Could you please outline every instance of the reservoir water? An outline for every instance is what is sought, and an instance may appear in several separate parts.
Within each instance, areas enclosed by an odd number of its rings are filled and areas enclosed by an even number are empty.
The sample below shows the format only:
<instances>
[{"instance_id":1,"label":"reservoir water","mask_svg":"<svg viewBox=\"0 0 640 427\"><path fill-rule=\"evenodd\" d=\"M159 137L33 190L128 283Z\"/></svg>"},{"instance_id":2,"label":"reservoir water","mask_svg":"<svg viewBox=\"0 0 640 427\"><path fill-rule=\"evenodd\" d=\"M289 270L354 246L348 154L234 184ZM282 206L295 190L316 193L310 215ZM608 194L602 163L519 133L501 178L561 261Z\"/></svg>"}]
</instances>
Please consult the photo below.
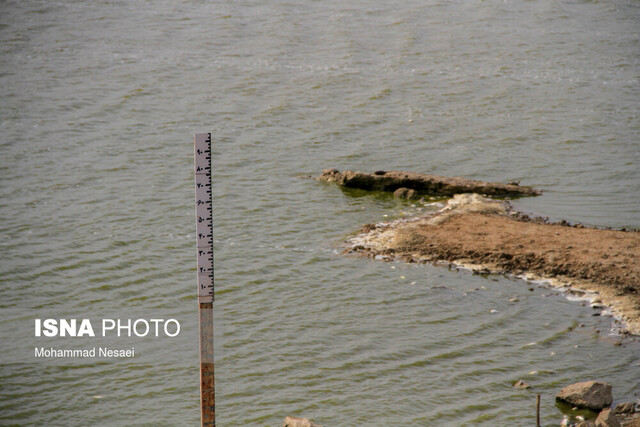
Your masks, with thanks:
<instances>
[{"instance_id":1,"label":"reservoir water","mask_svg":"<svg viewBox=\"0 0 640 427\"><path fill-rule=\"evenodd\" d=\"M193 153L193 133L212 131L214 158L217 425L278 426L286 415L307 416L326 426L465 425L510 426L535 424L535 394L542 394L542 425L558 425L562 415L552 398L562 386L594 378L612 383L615 401L640 398L640 344L630 340L618 346L612 319L555 291L514 278L477 275L436 266L378 262L340 255L342 242L363 224L414 214L418 207L381 196L349 192L305 178L329 167L366 171L398 169L536 186L545 194L513 202L521 211L597 226L640 228L640 4L633 0L438 1L434 0L370 1L106 1L7 0L0 5L0 338L0 425L196 425L199 421ZM38 340L33 333L34 318L119 318L176 318L183 328L177 337L115 341L121 347L137 346L135 358L35 360L32 347L59 342ZM513 389L512 384L521 378L534 386L529 390Z\"/></svg>"}]
</instances>

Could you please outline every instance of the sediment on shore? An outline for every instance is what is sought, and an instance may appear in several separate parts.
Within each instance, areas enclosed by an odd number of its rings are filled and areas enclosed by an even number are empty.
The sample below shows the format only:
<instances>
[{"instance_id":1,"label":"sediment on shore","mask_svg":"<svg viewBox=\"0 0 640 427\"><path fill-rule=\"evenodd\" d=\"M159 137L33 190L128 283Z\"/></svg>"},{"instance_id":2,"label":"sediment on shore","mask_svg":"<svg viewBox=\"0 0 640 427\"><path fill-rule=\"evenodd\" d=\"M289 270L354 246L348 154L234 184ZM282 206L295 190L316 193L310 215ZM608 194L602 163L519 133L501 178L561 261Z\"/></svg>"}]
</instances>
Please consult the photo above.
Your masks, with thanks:
<instances>
[{"instance_id":1,"label":"sediment on shore","mask_svg":"<svg viewBox=\"0 0 640 427\"><path fill-rule=\"evenodd\" d=\"M415 218L365 225L359 234L350 239L351 246L346 252L386 259L402 259L409 262L423 262L446 261L469 265L487 272L526 274L537 278L550 279L552 284L596 293L600 303L608 307L627 324L627 330L636 335L640 334L640 232L590 228L579 225L572 226L565 222L551 223L539 218L532 218L514 211L508 202L487 199L477 194L458 194L438 212Z\"/></svg>"},{"instance_id":2,"label":"sediment on shore","mask_svg":"<svg viewBox=\"0 0 640 427\"><path fill-rule=\"evenodd\" d=\"M438 196L450 196L461 193L476 193L493 196L533 196L540 195L541 191L525 186L521 186L516 182L505 184L475 180L459 177L447 177L413 172L395 171L377 171L373 173L356 172L350 171L341 172L336 169L325 169L317 180L327 182L332 182L344 187L376 191L395 192L399 190L406 198L418 197L426 194Z\"/></svg>"}]
</instances>

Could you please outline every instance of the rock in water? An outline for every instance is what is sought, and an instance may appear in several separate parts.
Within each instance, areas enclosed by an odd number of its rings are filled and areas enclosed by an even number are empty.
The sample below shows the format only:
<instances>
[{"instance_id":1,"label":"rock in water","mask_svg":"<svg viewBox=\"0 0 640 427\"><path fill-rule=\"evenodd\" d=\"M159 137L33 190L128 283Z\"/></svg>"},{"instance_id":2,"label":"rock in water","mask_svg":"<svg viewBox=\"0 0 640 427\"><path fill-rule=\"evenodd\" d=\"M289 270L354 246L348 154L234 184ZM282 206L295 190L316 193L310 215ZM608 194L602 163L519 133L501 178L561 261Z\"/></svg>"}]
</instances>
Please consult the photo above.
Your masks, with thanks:
<instances>
[{"instance_id":1,"label":"rock in water","mask_svg":"<svg viewBox=\"0 0 640 427\"><path fill-rule=\"evenodd\" d=\"M531 388L531 385L528 383L522 380L518 380L517 382L513 384L513 387L521 389L527 389Z\"/></svg>"},{"instance_id":2,"label":"rock in water","mask_svg":"<svg viewBox=\"0 0 640 427\"><path fill-rule=\"evenodd\" d=\"M610 406L612 402L612 387L610 384L596 381L589 381L587 382L575 383L564 388L556 395L556 399L580 408L585 408L597 411Z\"/></svg>"},{"instance_id":3,"label":"rock in water","mask_svg":"<svg viewBox=\"0 0 640 427\"><path fill-rule=\"evenodd\" d=\"M322 426L314 423L306 418L301 418L297 417L287 416L284 420L283 427L322 427Z\"/></svg>"},{"instance_id":4,"label":"rock in water","mask_svg":"<svg viewBox=\"0 0 640 427\"><path fill-rule=\"evenodd\" d=\"M618 414L633 414L635 411L635 406L634 402L622 402L624 403L620 403L615 406L615 413Z\"/></svg>"},{"instance_id":5,"label":"rock in water","mask_svg":"<svg viewBox=\"0 0 640 427\"><path fill-rule=\"evenodd\" d=\"M413 199L417 198L417 194L415 190L404 187L401 187L394 191L394 194L393 192L395 198L404 199Z\"/></svg>"},{"instance_id":6,"label":"rock in water","mask_svg":"<svg viewBox=\"0 0 640 427\"><path fill-rule=\"evenodd\" d=\"M476 193L494 196L535 196L542 193L538 190L524 186L481 181L459 177L449 177L412 172L396 171L377 171L373 173L368 173L348 171L341 172L336 169L325 169L316 180L336 183L341 186L351 188L357 188L372 191L382 191L393 192L402 188L413 189L417 195L424 194L450 196L461 193Z\"/></svg>"},{"instance_id":7,"label":"rock in water","mask_svg":"<svg viewBox=\"0 0 640 427\"><path fill-rule=\"evenodd\" d=\"M596 427L621 427L620 423L613 412L609 409L603 409L598 416L595 423Z\"/></svg>"}]
</instances>

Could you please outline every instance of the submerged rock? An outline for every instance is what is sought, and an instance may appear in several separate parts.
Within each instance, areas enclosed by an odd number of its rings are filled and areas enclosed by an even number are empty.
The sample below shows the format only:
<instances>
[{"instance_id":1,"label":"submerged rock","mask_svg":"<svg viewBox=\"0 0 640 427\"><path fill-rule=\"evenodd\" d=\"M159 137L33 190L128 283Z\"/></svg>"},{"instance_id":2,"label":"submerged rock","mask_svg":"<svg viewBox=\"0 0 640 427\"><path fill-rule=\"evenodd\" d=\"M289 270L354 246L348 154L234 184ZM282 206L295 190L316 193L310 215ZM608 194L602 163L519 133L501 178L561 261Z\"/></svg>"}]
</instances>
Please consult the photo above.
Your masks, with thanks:
<instances>
[{"instance_id":1,"label":"submerged rock","mask_svg":"<svg viewBox=\"0 0 640 427\"><path fill-rule=\"evenodd\" d=\"M404 187L401 187L394 191L394 194L393 192L395 198L404 199L414 199L418 196L415 190Z\"/></svg>"},{"instance_id":2,"label":"submerged rock","mask_svg":"<svg viewBox=\"0 0 640 427\"><path fill-rule=\"evenodd\" d=\"M610 406L612 402L612 387L610 384L596 381L590 381L586 382L576 383L563 388L556 396L556 399L570 404L579 408L585 408L597 411Z\"/></svg>"},{"instance_id":3,"label":"submerged rock","mask_svg":"<svg viewBox=\"0 0 640 427\"><path fill-rule=\"evenodd\" d=\"M301 418L297 417L287 416L284 420L282 427L323 427L315 423L306 418Z\"/></svg>"},{"instance_id":4,"label":"submerged rock","mask_svg":"<svg viewBox=\"0 0 640 427\"><path fill-rule=\"evenodd\" d=\"M522 380L518 380L517 382L513 384L513 387L521 389L527 389L531 388L531 385L528 383Z\"/></svg>"},{"instance_id":5,"label":"submerged rock","mask_svg":"<svg viewBox=\"0 0 640 427\"><path fill-rule=\"evenodd\" d=\"M336 183L341 186L351 188L357 188L366 190L394 192L399 189L404 188L413 190L418 194L424 194L450 196L461 193L477 193L494 196L535 196L542 193L538 190L524 186L482 181L458 177L450 177L412 172L396 171L377 171L373 173L356 172L350 171L341 172L336 169L325 169L316 180Z\"/></svg>"}]
</instances>

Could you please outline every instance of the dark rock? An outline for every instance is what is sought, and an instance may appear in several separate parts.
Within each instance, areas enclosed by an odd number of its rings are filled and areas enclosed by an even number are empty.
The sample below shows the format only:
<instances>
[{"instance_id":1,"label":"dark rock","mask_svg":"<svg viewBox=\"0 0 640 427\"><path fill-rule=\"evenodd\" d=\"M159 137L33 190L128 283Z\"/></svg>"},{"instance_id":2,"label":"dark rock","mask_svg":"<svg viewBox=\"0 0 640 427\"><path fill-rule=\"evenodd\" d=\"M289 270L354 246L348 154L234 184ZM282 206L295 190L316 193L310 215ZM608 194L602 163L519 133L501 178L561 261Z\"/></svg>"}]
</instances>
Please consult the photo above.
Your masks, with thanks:
<instances>
[{"instance_id":1,"label":"dark rock","mask_svg":"<svg viewBox=\"0 0 640 427\"><path fill-rule=\"evenodd\" d=\"M631 414L635 412L635 403L633 402L624 402L616 405L615 408L614 412L617 414Z\"/></svg>"},{"instance_id":2,"label":"dark rock","mask_svg":"<svg viewBox=\"0 0 640 427\"><path fill-rule=\"evenodd\" d=\"M517 185L481 181L458 177L449 177L411 172L395 171L377 171L371 174L367 173L349 171L341 172L336 169L325 169L317 179L318 181L334 182L341 186L376 191L384 191L393 192L403 187L415 190L417 194L428 194L450 196L461 193L476 193L494 196L533 196L541 194L541 192L529 187Z\"/></svg>"},{"instance_id":3,"label":"dark rock","mask_svg":"<svg viewBox=\"0 0 640 427\"><path fill-rule=\"evenodd\" d=\"M577 427L596 427L596 425L594 421L590 420L584 420L582 421L575 426Z\"/></svg>"},{"instance_id":4,"label":"dark rock","mask_svg":"<svg viewBox=\"0 0 640 427\"><path fill-rule=\"evenodd\" d=\"M600 412L597 418L595 423L596 427L621 427L620 423L613 412L609 409L605 409Z\"/></svg>"},{"instance_id":5,"label":"dark rock","mask_svg":"<svg viewBox=\"0 0 640 427\"><path fill-rule=\"evenodd\" d=\"M562 401L579 408L585 408L597 411L610 406L612 402L612 387L610 384L596 381L590 381L586 382L576 383L563 388L556 396L556 399Z\"/></svg>"}]
</instances>

